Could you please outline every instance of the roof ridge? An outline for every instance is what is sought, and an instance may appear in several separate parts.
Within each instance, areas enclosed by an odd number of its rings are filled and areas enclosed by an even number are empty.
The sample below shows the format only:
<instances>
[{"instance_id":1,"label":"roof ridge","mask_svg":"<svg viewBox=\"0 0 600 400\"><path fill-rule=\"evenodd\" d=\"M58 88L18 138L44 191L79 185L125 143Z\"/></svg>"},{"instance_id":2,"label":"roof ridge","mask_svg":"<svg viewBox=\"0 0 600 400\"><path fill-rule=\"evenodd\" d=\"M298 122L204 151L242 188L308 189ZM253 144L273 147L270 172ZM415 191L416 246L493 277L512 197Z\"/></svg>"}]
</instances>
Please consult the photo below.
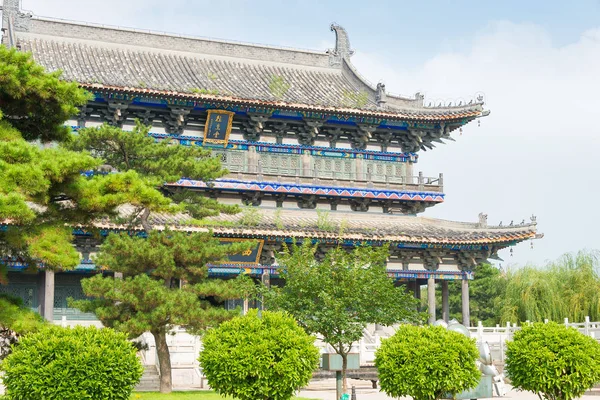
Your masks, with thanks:
<instances>
[{"instance_id":1,"label":"roof ridge","mask_svg":"<svg viewBox=\"0 0 600 400\"><path fill-rule=\"evenodd\" d=\"M32 15L32 19L37 20L90 27L136 33L141 33L160 36L207 41L221 43L263 48L288 51L309 53L321 55L326 55L326 51L289 46L274 45L248 42L197 35L189 35L172 32L147 29L134 28L116 25L95 23L92 22L80 21L44 16Z\"/></svg>"},{"instance_id":2,"label":"roof ridge","mask_svg":"<svg viewBox=\"0 0 600 400\"><path fill-rule=\"evenodd\" d=\"M261 60L249 58L244 58L227 55L220 55L208 53L203 53L173 49L167 49L115 42L110 42L91 39L85 39L74 37L65 37L46 34L23 32L19 32L20 40L36 41L43 40L58 44L62 43L66 43L70 45L81 45L91 48L95 47L123 51L139 52L145 54L165 54L196 59L220 61L239 64L266 65L283 68L287 68L291 70L298 69L304 69L313 70L324 73L335 74L339 74L339 70L332 68L311 65L299 64L295 64L282 61Z\"/></svg>"}]
</instances>

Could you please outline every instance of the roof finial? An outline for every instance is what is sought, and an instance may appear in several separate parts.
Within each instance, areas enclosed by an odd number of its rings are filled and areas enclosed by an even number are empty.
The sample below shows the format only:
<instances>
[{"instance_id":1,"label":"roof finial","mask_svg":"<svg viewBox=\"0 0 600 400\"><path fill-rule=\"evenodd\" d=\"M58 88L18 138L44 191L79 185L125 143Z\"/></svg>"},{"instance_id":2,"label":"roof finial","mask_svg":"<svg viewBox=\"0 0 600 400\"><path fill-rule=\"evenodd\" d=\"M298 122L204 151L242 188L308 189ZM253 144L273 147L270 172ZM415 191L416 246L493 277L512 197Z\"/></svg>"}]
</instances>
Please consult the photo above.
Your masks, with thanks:
<instances>
[{"instance_id":1,"label":"roof finial","mask_svg":"<svg viewBox=\"0 0 600 400\"><path fill-rule=\"evenodd\" d=\"M331 65L340 65L342 60L348 58L354 54L354 52L350 47L350 43L348 35L345 29L336 23L332 23L330 26L331 31L334 31L336 35L336 42L335 49L327 51L330 55L330 61Z\"/></svg>"},{"instance_id":2,"label":"roof finial","mask_svg":"<svg viewBox=\"0 0 600 400\"><path fill-rule=\"evenodd\" d=\"M381 82L380 81L377 85L376 90L376 102L378 107L383 107L387 101L387 97L385 89L385 84Z\"/></svg>"},{"instance_id":3,"label":"roof finial","mask_svg":"<svg viewBox=\"0 0 600 400\"><path fill-rule=\"evenodd\" d=\"M29 27L29 22L31 18L31 14L21 12L20 4L22 0L4 0L1 8L2 12L2 43L10 47L16 46L15 39L15 31L28 31Z\"/></svg>"}]
</instances>

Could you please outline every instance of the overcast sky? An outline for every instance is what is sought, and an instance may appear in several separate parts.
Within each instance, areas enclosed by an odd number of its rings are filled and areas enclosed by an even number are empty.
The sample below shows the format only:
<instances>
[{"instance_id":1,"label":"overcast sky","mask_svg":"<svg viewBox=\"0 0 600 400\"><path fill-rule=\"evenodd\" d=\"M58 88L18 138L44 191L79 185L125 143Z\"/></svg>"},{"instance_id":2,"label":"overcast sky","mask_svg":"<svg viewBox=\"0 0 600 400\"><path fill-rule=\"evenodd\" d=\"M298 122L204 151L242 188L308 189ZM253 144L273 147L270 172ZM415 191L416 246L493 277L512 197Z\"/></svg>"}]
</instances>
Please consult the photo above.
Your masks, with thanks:
<instances>
[{"instance_id":1,"label":"overcast sky","mask_svg":"<svg viewBox=\"0 0 600 400\"><path fill-rule=\"evenodd\" d=\"M266 44L325 50L335 43L328 25L334 21L345 27L356 52L352 60L362 74L373 82L384 81L387 91L409 95L421 90L430 101L470 99L477 93L484 93L490 116L467 126L457 140L422 154L417 169L429 176L444 172L446 202L425 212L425 216L476 222L478 212L488 213L488 223L528 220L532 214L537 216L539 231L545 234L545 239L516 246L512 258L507 250L502 251L503 266L533 263L541 264L566 252L600 248L600 212L596 203L600 197L600 124L598 117L600 109L600 1L508 0L492 2L457 0L422 1L230 0L210 1L160 0L22 0L22 6L36 15Z\"/></svg>"}]
</instances>

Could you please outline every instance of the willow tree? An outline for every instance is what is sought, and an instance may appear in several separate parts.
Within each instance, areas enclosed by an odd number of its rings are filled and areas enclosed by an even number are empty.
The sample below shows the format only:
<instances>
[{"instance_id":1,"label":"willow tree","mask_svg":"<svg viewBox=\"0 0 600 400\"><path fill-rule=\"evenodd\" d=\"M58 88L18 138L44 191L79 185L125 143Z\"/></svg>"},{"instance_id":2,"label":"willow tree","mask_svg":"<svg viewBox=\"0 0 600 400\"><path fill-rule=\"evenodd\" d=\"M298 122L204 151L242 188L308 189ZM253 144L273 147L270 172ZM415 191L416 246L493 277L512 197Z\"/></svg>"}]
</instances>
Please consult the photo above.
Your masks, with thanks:
<instances>
[{"instance_id":1,"label":"willow tree","mask_svg":"<svg viewBox=\"0 0 600 400\"><path fill-rule=\"evenodd\" d=\"M421 320L422 316L416 310L417 301L400 287L396 287L386 273L386 261L389 254L389 248L359 247L350 252L340 247L335 248L326 253L322 261L315 261L316 248L307 241L301 246L295 246L278 257L278 262L284 267L282 273L286 284L281 288L274 288L266 294L265 301L267 307L284 310L291 314L308 333L318 335L342 357L342 392L347 390L346 375L348 356L353 343L361 339L366 325L372 323L389 326L401 322L413 322Z\"/></svg>"},{"instance_id":2,"label":"willow tree","mask_svg":"<svg viewBox=\"0 0 600 400\"><path fill-rule=\"evenodd\" d=\"M152 212L161 211L152 204L136 203L130 212L121 215L121 219L129 226L142 226L144 238L125 234L111 234L102 246L96 260L96 264L123 275L123 279L99 275L81 282L84 293L95 300L75 302L76 307L94 312L104 324L125 332L134 337L148 331L154 336L160 367L160 390L164 393L170 392L172 387L170 356L166 336L174 326L181 326L197 334L209 326L214 326L236 314L225 310L221 303L226 299L239 297L248 290L247 285L252 283L245 280L228 281L209 279L207 265L223 262L231 254L242 252L253 246L252 242L223 245L206 229L191 234L169 230L162 232L155 229ZM182 177L209 182L225 174L218 160L210 156L210 151L200 148L157 142L147 134L150 128L137 123L130 133L108 125L82 129L68 145L70 149L89 152L102 160L112 170L121 173L135 173L148 185L160 191L170 203L170 212L186 213L186 219L195 218L194 228L202 227L201 218L220 213L236 213L239 207L223 205L198 193L169 185Z\"/></svg>"},{"instance_id":3,"label":"willow tree","mask_svg":"<svg viewBox=\"0 0 600 400\"><path fill-rule=\"evenodd\" d=\"M584 251L574 254L567 254L543 267L527 266L508 274L507 279L506 293L501 302L502 320L510 322L526 321L539 322L548 319L552 321L561 322L566 318L577 321L581 321L587 316L594 320L600 319L600 288L599 259L597 253Z\"/></svg>"}]
</instances>

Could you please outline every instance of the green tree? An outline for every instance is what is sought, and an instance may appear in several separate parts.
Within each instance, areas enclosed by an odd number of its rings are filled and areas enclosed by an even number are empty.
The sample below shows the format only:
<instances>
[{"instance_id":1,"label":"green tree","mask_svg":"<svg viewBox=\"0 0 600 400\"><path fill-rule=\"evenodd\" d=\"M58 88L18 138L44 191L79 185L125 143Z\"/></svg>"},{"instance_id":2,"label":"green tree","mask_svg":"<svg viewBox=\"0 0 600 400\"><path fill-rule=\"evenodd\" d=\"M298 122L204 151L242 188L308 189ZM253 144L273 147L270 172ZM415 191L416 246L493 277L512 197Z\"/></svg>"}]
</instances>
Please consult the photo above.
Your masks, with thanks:
<instances>
[{"instance_id":1,"label":"green tree","mask_svg":"<svg viewBox=\"0 0 600 400\"><path fill-rule=\"evenodd\" d=\"M477 387L481 374L476 365L479 354L474 341L459 333L437 326L426 326L420 327L408 325L402 325L392 337L383 340L376 354L375 362L378 372L381 388L388 396L396 398L410 396L417 400L432 400L444 398L446 394L455 395L463 391Z\"/></svg>"},{"instance_id":2,"label":"green tree","mask_svg":"<svg viewBox=\"0 0 600 400\"><path fill-rule=\"evenodd\" d=\"M222 168L219 159L211 156L211 150L196 146L173 145L167 141L157 142L148 134L150 127L142 125L137 121L131 133L106 124L99 127L81 129L66 146L71 150L86 151L102 160L113 171L137 173L144 181L158 189L178 206L170 211L186 211L193 217L199 219L224 213L232 214L239 212L239 207L220 203L205 196L200 192L170 185L183 177L194 180L207 182L223 176L228 172ZM150 212L157 211L152 204L141 204L135 204L136 208L129 216L131 223L140 223L148 233L153 228L148 219Z\"/></svg>"},{"instance_id":3,"label":"green tree","mask_svg":"<svg viewBox=\"0 0 600 400\"><path fill-rule=\"evenodd\" d=\"M331 345L342 359L343 392L347 390L346 378L347 358L353 342L360 340L367 324L374 323L388 326L400 322L418 321L422 317L416 311L416 300L401 288L395 287L393 282L386 273L386 260L389 254L387 247L378 248L360 247L350 252L340 247L330 250L320 262L315 261L315 252L318 248L306 242L301 246L294 246L292 251L287 250L277 259L284 268L282 272L286 285L282 288L275 288L265 294L265 300L267 307L286 311L296 318L300 325L310 334L319 334L325 342Z\"/></svg>"},{"instance_id":4,"label":"green tree","mask_svg":"<svg viewBox=\"0 0 600 400\"><path fill-rule=\"evenodd\" d=\"M219 305L221 301L248 292L249 280L227 281L208 279L207 264L223 262L228 256L252 247L252 242L223 245L208 231L188 234L174 231L157 232L150 214L157 211L184 212L197 219L220 213L236 213L240 207L221 204L198 193L167 184L176 182L182 177L202 181L210 181L226 174L217 158L210 157L210 151L200 147L172 145L164 141L158 143L148 135L149 128L137 122L132 132L125 132L118 128L106 125L98 127L81 129L68 145L69 149L88 152L104 161L106 168L123 173L136 173L148 185L160 190L170 202L167 208L137 202L130 214L120 216L126 224L143 226L146 238L112 234L108 237L95 261L99 265L125 275L122 280L107 276L97 276L81 283L85 294L97 300L90 302L74 302L77 306L87 311L93 311L107 325L135 336L149 330L155 338L161 372L161 392L169 392L171 388L171 369L166 337L171 327L178 325L198 333L207 327L214 326L237 313L227 312ZM172 286L174 281L187 283L180 288Z\"/></svg>"},{"instance_id":5,"label":"green tree","mask_svg":"<svg viewBox=\"0 0 600 400\"><path fill-rule=\"evenodd\" d=\"M174 326L178 326L199 334L206 328L214 326L239 314L238 310L227 311L222 305L223 300L240 297L255 283L243 276L233 281L228 281L208 278L207 263L222 263L229 254L237 253L247 249L249 245L245 243L223 245L209 232L195 233L167 231L151 231L146 238L112 233L102 246L94 263L112 271L123 274L123 278L119 279L99 274L91 278L82 280L82 287L85 294L94 300L71 301L72 305L88 312L94 312L104 325L126 333L132 338L149 331L154 337L160 366L160 390L164 393L170 392L172 387L170 354L167 344L167 336Z\"/></svg>"},{"instance_id":6,"label":"green tree","mask_svg":"<svg viewBox=\"0 0 600 400\"><path fill-rule=\"evenodd\" d=\"M15 345L21 335L37 332L46 325L45 321L40 315L29 309L23 306L22 301L23 300L4 295L0 295L0 360L7 356L11 350L11 346Z\"/></svg>"},{"instance_id":7,"label":"green tree","mask_svg":"<svg viewBox=\"0 0 600 400\"><path fill-rule=\"evenodd\" d=\"M315 338L307 334L297 324L294 318L285 313L264 311L260 316L256 310L252 310L246 315L224 323L216 329L211 329L203 336L203 349L199 358L201 366L210 386L220 394L242 400L286 400L291 398L295 390L308 384L314 370L318 368L319 351L314 344Z\"/></svg>"},{"instance_id":8,"label":"green tree","mask_svg":"<svg viewBox=\"0 0 600 400\"><path fill-rule=\"evenodd\" d=\"M12 399L37 399L60 400L66 399L115 400L128 400L134 387L142 376L143 368L136 354L136 348L127 340L126 335L107 328L101 329L90 327L63 328L52 325L36 333L23 336L19 344L0 366L5 373L3 377L7 398Z\"/></svg>"},{"instance_id":9,"label":"green tree","mask_svg":"<svg viewBox=\"0 0 600 400\"><path fill-rule=\"evenodd\" d=\"M135 171L124 174L82 176L82 171L95 170L102 162L85 152L72 151L61 147L41 147L40 142L64 143L70 139L69 129L63 125L89 97L76 84L60 81L60 72L46 73L43 68L35 64L29 54L16 52L0 46L0 220L10 225L9 229L0 231L0 256L13 257L33 267L41 263L48 269L71 269L79 263L79 256L73 247L71 230L67 225L85 225L99 216L113 213L118 205L128 202L136 204L152 204L155 208L165 207L170 203L153 187L141 181ZM6 283L6 274L0 271L0 283Z\"/></svg>"},{"instance_id":10,"label":"green tree","mask_svg":"<svg viewBox=\"0 0 600 400\"><path fill-rule=\"evenodd\" d=\"M501 302L501 316L503 321L515 322L524 321L540 322L546 319L560 323L565 318L576 321L583 321L587 315L593 320L600 318L600 291L599 258L596 252L581 251L575 254L567 254L543 267L528 266L516 270L507 275L506 293Z\"/></svg>"},{"instance_id":11,"label":"green tree","mask_svg":"<svg viewBox=\"0 0 600 400\"><path fill-rule=\"evenodd\" d=\"M584 335L573 328L569 328L552 322L547 324L540 323L528 324L515 333L513 341L508 342L507 347L506 370L513 386L521 390L531 391L538 394L541 399L554 400L569 400L581 397L587 390L600 381L600 344L594 339Z\"/></svg>"}]
</instances>

